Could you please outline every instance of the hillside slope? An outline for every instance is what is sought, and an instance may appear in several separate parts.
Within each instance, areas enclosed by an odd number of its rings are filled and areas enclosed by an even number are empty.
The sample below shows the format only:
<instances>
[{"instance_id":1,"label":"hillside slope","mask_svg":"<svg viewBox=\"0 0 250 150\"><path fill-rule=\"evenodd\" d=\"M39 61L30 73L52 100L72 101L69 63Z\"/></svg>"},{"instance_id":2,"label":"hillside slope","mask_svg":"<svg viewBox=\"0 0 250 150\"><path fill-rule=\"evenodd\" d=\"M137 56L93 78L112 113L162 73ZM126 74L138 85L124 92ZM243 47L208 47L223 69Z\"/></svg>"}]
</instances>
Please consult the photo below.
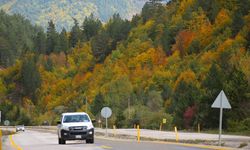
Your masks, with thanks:
<instances>
[{"instance_id":1,"label":"hillside slope","mask_svg":"<svg viewBox=\"0 0 250 150\"><path fill-rule=\"evenodd\" d=\"M250 129L250 27L250 0L219 1L215 0L176 0L166 4L159 3L159 0L155 0L145 4L140 15L133 17L131 21L123 20L119 15L115 15L104 25L97 19L91 16L84 21L84 28L80 28L76 23L70 32L56 32L53 22L51 22L47 32L40 31L35 38L34 49L24 51L15 63L0 72L0 108L3 120L8 119L14 124L40 124L46 121L53 125L62 112L87 111L93 117L100 118L100 111L102 107L109 106L113 113L109 121L119 127L131 127L135 124L139 124L143 128L158 129L163 118L167 119L166 129L172 130L174 125L181 129L195 129L199 123L202 129L217 129L219 120L219 110L210 108L219 93L223 89L233 109L223 111L223 128L229 131L249 133ZM15 40L11 40L9 44L15 44ZM7 28L8 32L12 32L12 28ZM6 47L0 47L3 51Z\"/></svg>"},{"instance_id":2,"label":"hillside slope","mask_svg":"<svg viewBox=\"0 0 250 150\"><path fill-rule=\"evenodd\" d=\"M84 20L84 18L92 13L102 21L105 22L115 13L118 13L124 18L130 19L134 14L139 13L141 9L147 0L2 0L0 3L0 9L2 9L8 13L12 14L17 13L22 15L33 22L41 26L46 27L49 20L53 20L57 26L57 29L64 27L68 30L73 25L73 21L72 16L78 20Z\"/></svg>"}]
</instances>

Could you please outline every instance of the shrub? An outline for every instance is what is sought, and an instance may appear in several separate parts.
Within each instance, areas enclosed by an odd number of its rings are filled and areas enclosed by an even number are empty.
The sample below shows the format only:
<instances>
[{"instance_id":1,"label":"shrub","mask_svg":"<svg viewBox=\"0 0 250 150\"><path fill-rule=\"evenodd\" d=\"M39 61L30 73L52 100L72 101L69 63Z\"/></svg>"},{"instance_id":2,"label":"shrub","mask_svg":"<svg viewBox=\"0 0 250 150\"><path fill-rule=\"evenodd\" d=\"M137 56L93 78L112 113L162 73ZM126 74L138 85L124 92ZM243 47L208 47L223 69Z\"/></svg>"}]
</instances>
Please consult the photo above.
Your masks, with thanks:
<instances>
[{"instance_id":1,"label":"shrub","mask_svg":"<svg viewBox=\"0 0 250 150\"><path fill-rule=\"evenodd\" d=\"M228 130L232 132L248 131L250 131L250 118L247 118L241 121L229 120L228 123Z\"/></svg>"}]
</instances>

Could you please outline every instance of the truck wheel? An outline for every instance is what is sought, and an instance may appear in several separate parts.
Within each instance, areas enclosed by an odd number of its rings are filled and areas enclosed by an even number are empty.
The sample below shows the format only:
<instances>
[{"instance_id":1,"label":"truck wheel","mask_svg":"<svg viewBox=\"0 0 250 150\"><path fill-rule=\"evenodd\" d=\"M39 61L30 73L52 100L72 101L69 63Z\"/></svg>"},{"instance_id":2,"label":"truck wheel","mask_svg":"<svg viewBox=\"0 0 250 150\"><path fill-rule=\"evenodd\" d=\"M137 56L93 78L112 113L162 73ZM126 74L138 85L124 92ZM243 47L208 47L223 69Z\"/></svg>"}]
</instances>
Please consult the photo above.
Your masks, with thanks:
<instances>
[{"instance_id":1,"label":"truck wheel","mask_svg":"<svg viewBox=\"0 0 250 150\"><path fill-rule=\"evenodd\" d=\"M58 144L66 144L66 141L60 138L58 138Z\"/></svg>"},{"instance_id":2,"label":"truck wheel","mask_svg":"<svg viewBox=\"0 0 250 150\"><path fill-rule=\"evenodd\" d=\"M92 139L86 139L86 143L91 144L95 143L94 142L94 138Z\"/></svg>"},{"instance_id":3,"label":"truck wheel","mask_svg":"<svg viewBox=\"0 0 250 150\"><path fill-rule=\"evenodd\" d=\"M61 138L58 138L58 144L63 144L61 142Z\"/></svg>"},{"instance_id":4,"label":"truck wheel","mask_svg":"<svg viewBox=\"0 0 250 150\"><path fill-rule=\"evenodd\" d=\"M66 140L62 139L61 140L62 144L66 144Z\"/></svg>"}]
</instances>

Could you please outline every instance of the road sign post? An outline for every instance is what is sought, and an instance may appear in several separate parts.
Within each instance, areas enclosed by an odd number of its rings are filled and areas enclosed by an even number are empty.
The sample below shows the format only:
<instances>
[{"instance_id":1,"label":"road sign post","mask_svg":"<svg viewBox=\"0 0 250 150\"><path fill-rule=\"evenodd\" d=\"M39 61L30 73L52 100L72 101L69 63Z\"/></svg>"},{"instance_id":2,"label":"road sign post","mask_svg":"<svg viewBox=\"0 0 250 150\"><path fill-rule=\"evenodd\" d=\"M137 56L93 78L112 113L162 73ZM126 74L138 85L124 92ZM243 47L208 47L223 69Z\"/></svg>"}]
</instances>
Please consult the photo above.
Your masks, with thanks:
<instances>
[{"instance_id":1,"label":"road sign post","mask_svg":"<svg viewBox=\"0 0 250 150\"><path fill-rule=\"evenodd\" d=\"M103 116L106 120L106 131L105 135L107 138L108 133L107 135L108 122L107 119L112 115L112 111L109 107L106 107L102 108L101 112L102 118Z\"/></svg>"},{"instance_id":2,"label":"road sign post","mask_svg":"<svg viewBox=\"0 0 250 150\"><path fill-rule=\"evenodd\" d=\"M221 142L222 126L223 112L223 108L227 109L231 109L231 106L223 90L222 90L219 95L218 95L216 99L212 105L212 108L220 108L220 112L219 125L219 146L221 146Z\"/></svg>"},{"instance_id":3,"label":"road sign post","mask_svg":"<svg viewBox=\"0 0 250 150\"><path fill-rule=\"evenodd\" d=\"M105 118L106 120L106 130L105 135L107 138L108 134L107 131L108 125L107 118Z\"/></svg>"}]
</instances>

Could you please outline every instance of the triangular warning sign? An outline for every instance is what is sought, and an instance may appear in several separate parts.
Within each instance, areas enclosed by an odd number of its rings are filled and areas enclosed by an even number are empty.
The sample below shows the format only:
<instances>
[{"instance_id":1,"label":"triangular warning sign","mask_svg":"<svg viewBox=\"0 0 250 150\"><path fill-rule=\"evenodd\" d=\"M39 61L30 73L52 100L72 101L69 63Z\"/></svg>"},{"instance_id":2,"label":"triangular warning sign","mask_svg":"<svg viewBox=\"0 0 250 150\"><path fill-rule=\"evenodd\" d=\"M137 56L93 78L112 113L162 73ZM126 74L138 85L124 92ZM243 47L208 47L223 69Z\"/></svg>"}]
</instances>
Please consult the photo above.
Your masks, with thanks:
<instances>
[{"instance_id":1,"label":"triangular warning sign","mask_svg":"<svg viewBox=\"0 0 250 150\"><path fill-rule=\"evenodd\" d=\"M223 90L222 90L219 95L218 95L216 99L212 105L212 108L220 108L223 107L221 108L231 109L231 106Z\"/></svg>"}]
</instances>

